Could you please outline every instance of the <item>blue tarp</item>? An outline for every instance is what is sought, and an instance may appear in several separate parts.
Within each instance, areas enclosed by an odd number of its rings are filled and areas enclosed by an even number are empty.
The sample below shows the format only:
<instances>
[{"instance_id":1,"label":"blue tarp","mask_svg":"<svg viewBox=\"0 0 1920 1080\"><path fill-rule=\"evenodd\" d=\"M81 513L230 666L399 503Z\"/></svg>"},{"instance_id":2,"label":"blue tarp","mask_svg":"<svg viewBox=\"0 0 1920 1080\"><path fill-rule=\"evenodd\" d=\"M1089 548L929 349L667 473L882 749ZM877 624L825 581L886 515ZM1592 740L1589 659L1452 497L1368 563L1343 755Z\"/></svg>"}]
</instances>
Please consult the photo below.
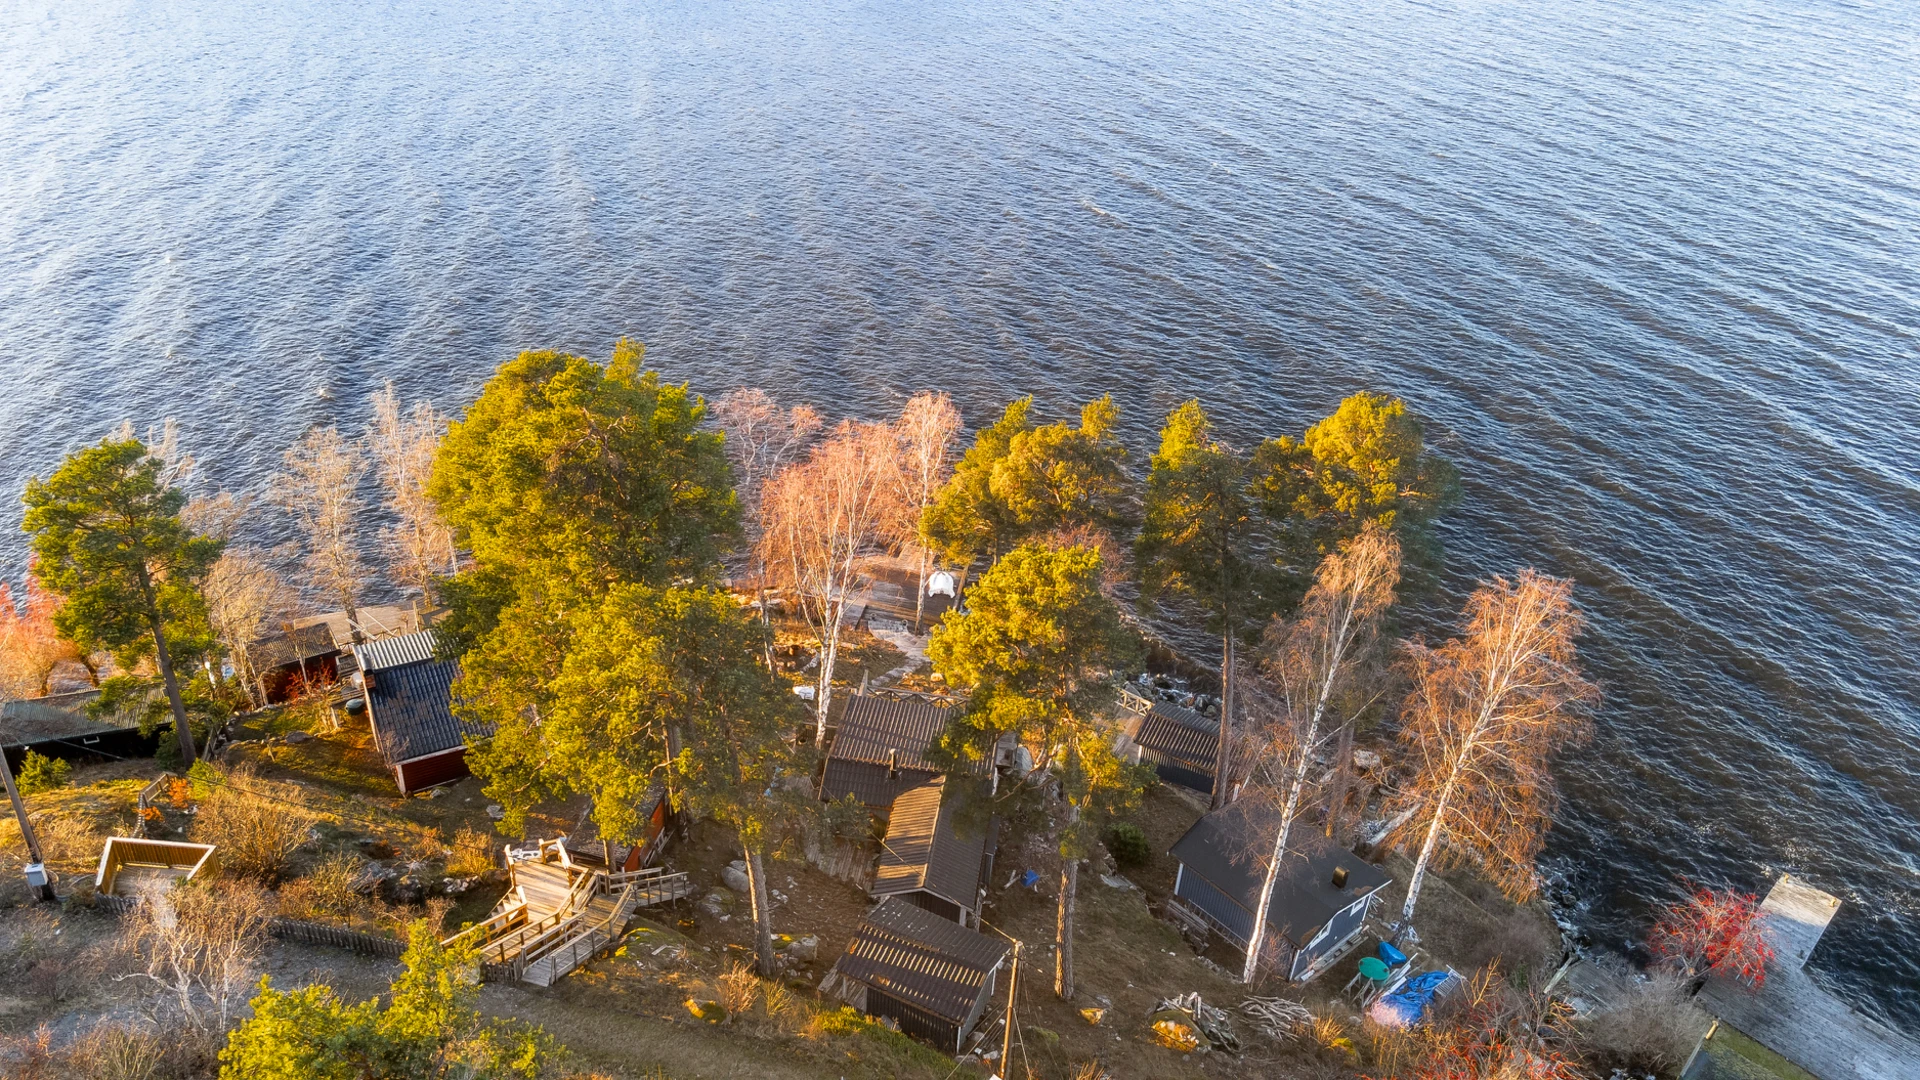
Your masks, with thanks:
<instances>
[{"instance_id":1,"label":"blue tarp","mask_svg":"<svg viewBox=\"0 0 1920 1080\"><path fill-rule=\"evenodd\" d=\"M1411 977L1399 989L1376 1000L1368 1009L1368 1016L1376 1022L1389 1027L1399 1029L1411 1028L1419 1022L1439 990L1453 975L1447 971L1430 971Z\"/></svg>"},{"instance_id":2,"label":"blue tarp","mask_svg":"<svg viewBox=\"0 0 1920 1080\"><path fill-rule=\"evenodd\" d=\"M1384 962L1390 969L1406 963L1408 958L1405 954L1386 941L1380 941L1377 946L1378 958Z\"/></svg>"}]
</instances>

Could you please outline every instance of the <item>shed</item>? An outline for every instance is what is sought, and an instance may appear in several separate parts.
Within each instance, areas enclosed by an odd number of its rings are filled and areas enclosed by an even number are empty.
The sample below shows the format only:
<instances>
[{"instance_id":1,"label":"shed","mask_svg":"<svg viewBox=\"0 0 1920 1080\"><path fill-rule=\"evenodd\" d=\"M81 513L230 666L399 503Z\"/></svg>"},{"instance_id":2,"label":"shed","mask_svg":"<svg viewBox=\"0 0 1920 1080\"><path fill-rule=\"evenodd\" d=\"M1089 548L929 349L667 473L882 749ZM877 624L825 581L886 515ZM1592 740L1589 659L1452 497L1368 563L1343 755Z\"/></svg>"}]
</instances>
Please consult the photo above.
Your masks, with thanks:
<instances>
[{"instance_id":1,"label":"shed","mask_svg":"<svg viewBox=\"0 0 1920 1080\"><path fill-rule=\"evenodd\" d=\"M1312 830L1297 827L1268 908L1268 934L1261 966L1284 974L1292 982L1315 976L1362 933L1370 900L1391 882L1383 871ZM1262 848L1270 850L1280 814L1276 808L1244 799L1200 818L1170 850L1178 864L1174 896L1244 956L1253 930L1254 914L1264 875Z\"/></svg>"},{"instance_id":2,"label":"shed","mask_svg":"<svg viewBox=\"0 0 1920 1080\"><path fill-rule=\"evenodd\" d=\"M994 995L997 976L1011 949L1003 939L990 937L938 917L893 897L876 907L857 930L820 989L869 1016L892 1019L906 1033L927 1040L952 1053L959 1053L968 1034L978 1025Z\"/></svg>"},{"instance_id":3,"label":"shed","mask_svg":"<svg viewBox=\"0 0 1920 1080\"><path fill-rule=\"evenodd\" d=\"M164 892L178 882L213 872L217 867L214 847L209 845L116 836L108 838L96 870L95 890L98 894L128 898L145 898Z\"/></svg>"},{"instance_id":4,"label":"shed","mask_svg":"<svg viewBox=\"0 0 1920 1080\"><path fill-rule=\"evenodd\" d=\"M869 808L883 813L889 811L900 794L942 774L942 770L927 760L927 753L949 725L950 709L924 700L906 700L862 693L848 698L826 758L820 797L825 801L837 801L851 794Z\"/></svg>"},{"instance_id":5,"label":"shed","mask_svg":"<svg viewBox=\"0 0 1920 1080\"><path fill-rule=\"evenodd\" d=\"M327 624L316 623L262 639L247 646L247 658L263 697L270 704L284 703L299 695L306 684L338 679L338 659L341 652Z\"/></svg>"},{"instance_id":6,"label":"shed","mask_svg":"<svg viewBox=\"0 0 1920 1080\"><path fill-rule=\"evenodd\" d=\"M1188 709L1129 693L1122 695L1128 716L1115 747L1116 755L1135 763L1151 764L1162 781L1211 795L1218 745L1218 723Z\"/></svg>"},{"instance_id":7,"label":"shed","mask_svg":"<svg viewBox=\"0 0 1920 1080\"><path fill-rule=\"evenodd\" d=\"M468 738L489 736L492 730L464 721L453 713L451 685L460 672L456 663L434 659L435 633L430 630L353 646L362 673L369 718L379 748L403 795L458 780L470 774L464 759Z\"/></svg>"},{"instance_id":8,"label":"shed","mask_svg":"<svg viewBox=\"0 0 1920 1080\"><path fill-rule=\"evenodd\" d=\"M73 761L111 760L152 756L157 743L158 731L143 734L136 723L130 725L124 713L96 719L88 715L88 707L100 697L99 690L90 689L0 703L0 740L7 763L17 771L30 751L51 758Z\"/></svg>"},{"instance_id":9,"label":"shed","mask_svg":"<svg viewBox=\"0 0 1920 1080\"><path fill-rule=\"evenodd\" d=\"M971 917L977 925L981 896L981 884L991 873L993 823L962 823L958 799L947 796L944 776L919 785L902 794L894 805L876 874L868 893L876 897L893 897L965 926Z\"/></svg>"}]
</instances>

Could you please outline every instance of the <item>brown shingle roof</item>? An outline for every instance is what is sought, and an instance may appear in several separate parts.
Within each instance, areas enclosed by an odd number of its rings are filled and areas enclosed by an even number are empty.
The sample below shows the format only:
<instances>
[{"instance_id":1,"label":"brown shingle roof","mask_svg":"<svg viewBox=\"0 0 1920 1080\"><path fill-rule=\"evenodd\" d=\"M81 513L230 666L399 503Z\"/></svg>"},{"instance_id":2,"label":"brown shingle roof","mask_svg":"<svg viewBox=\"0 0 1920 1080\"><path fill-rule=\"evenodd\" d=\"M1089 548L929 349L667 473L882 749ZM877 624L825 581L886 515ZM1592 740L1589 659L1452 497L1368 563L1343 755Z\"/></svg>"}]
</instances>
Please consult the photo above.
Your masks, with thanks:
<instances>
[{"instance_id":1,"label":"brown shingle roof","mask_svg":"<svg viewBox=\"0 0 1920 1080\"><path fill-rule=\"evenodd\" d=\"M984 830L963 830L957 822L956 801L943 798L946 780L939 778L924 783L902 794L894 803L877 873L869 893L879 897L923 890L970 911L978 909L980 872L987 838Z\"/></svg>"},{"instance_id":2,"label":"brown shingle roof","mask_svg":"<svg viewBox=\"0 0 1920 1080\"><path fill-rule=\"evenodd\" d=\"M850 941L844 955L836 962L835 971L956 1024L968 1022L989 975L1004 961L1010 946L896 899L887 899L871 912Z\"/></svg>"}]
</instances>

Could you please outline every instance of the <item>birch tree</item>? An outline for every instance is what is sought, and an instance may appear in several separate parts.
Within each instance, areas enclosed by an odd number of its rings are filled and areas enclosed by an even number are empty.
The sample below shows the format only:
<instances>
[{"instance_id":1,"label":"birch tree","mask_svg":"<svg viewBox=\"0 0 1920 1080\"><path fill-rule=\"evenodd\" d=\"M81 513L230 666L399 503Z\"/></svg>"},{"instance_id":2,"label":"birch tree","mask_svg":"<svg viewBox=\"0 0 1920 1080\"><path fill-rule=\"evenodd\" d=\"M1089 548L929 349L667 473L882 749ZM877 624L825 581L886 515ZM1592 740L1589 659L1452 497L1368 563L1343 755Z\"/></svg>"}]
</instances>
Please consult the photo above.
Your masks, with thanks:
<instances>
[{"instance_id":1,"label":"birch tree","mask_svg":"<svg viewBox=\"0 0 1920 1080\"><path fill-rule=\"evenodd\" d=\"M445 523L427 490L439 444L447 425L446 419L424 400L404 414L391 379L373 398L374 416L367 440L386 495L386 505L396 520L383 531L383 543L392 580L426 595L436 579L458 571L458 553L451 530Z\"/></svg>"},{"instance_id":2,"label":"birch tree","mask_svg":"<svg viewBox=\"0 0 1920 1080\"><path fill-rule=\"evenodd\" d=\"M231 547L211 566L202 585L211 627L246 689L248 700L264 706L256 697L258 676L252 664L249 647L282 621L290 609L287 584L263 556L249 547Z\"/></svg>"},{"instance_id":3,"label":"birch tree","mask_svg":"<svg viewBox=\"0 0 1920 1080\"><path fill-rule=\"evenodd\" d=\"M765 562L766 546L760 542L762 489L767 478L784 470L824 424L819 412L808 404L782 408L773 397L758 389L742 389L729 392L712 404L711 413L726 437L724 446L733 469L735 489L741 503L751 565L750 572L757 586L768 667L773 669L773 639L767 593L768 568Z\"/></svg>"},{"instance_id":4,"label":"birch tree","mask_svg":"<svg viewBox=\"0 0 1920 1080\"><path fill-rule=\"evenodd\" d=\"M951 472L953 451L961 424L960 414L946 393L923 392L910 399L893 427L899 449L900 465L894 474L899 488L893 505L896 512L890 527L898 541L915 549L918 561L916 604L914 632L919 634L924 618L925 598L932 553L931 540L922 534L921 525L926 509L932 505Z\"/></svg>"},{"instance_id":5,"label":"birch tree","mask_svg":"<svg viewBox=\"0 0 1920 1080\"><path fill-rule=\"evenodd\" d=\"M1361 658L1375 643L1383 616L1391 605L1399 575L1400 546L1390 533L1376 528L1364 532L1344 550L1325 558L1298 614L1287 622L1276 621L1268 632L1273 645L1270 663L1283 709L1281 737L1274 742L1288 753L1262 764L1277 766L1282 808L1258 899L1242 974L1243 982L1253 984L1267 927L1268 910L1307 785L1309 769L1339 693L1351 681Z\"/></svg>"},{"instance_id":6,"label":"birch tree","mask_svg":"<svg viewBox=\"0 0 1920 1080\"><path fill-rule=\"evenodd\" d=\"M312 590L344 610L353 639L359 640L358 604L369 583L369 573L362 557L359 517L365 507L358 487L368 468L362 448L344 439L336 427L314 428L284 454L285 471L273 479L274 499L291 514L302 536L305 562Z\"/></svg>"},{"instance_id":7,"label":"birch tree","mask_svg":"<svg viewBox=\"0 0 1920 1080\"><path fill-rule=\"evenodd\" d=\"M41 587L30 573L26 583L23 598L16 603L9 583L0 582L0 698L32 698L48 693L51 673L64 660L81 660L79 650L61 638L54 622L54 615L60 606L60 598Z\"/></svg>"},{"instance_id":8,"label":"birch tree","mask_svg":"<svg viewBox=\"0 0 1920 1080\"><path fill-rule=\"evenodd\" d=\"M837 654L857 572L857 558L880 540L898 485L895 475L899 465L896 440L890 426L844 421L827 440L815 446L806 460L787 467L769 481L761 499L762 559L776 579L791 587L815 635L818 647L815 689L816 748L824 745Z\"/></svg>"},{"instance_id":9,"label":"birch tree","mask_svg":"<svg viewBox=\"0 0 1920 1080\"><path fill-rule=\"evenodd\" d=\"M1524 899L1537 889L1535 863L1558 800L1549 762L1552 752L1590 736L1588 715L1600 692L1579 670L1574 644L1584 620L1572 600L1572 583L1527 569L1512 579L1496 578L1475 591L1466 607L1463 635L1433 649L1417 642L1409 644L1405 661L1413 687L1403 708L1402 734L1415 773L1400 801L1416 810L1402 830L1406 838L1424 834L1396 930L1403 935L1410 925L1427 871L1453 864L1471 864L1511 898Z\"/></svg>"}]
</instances>

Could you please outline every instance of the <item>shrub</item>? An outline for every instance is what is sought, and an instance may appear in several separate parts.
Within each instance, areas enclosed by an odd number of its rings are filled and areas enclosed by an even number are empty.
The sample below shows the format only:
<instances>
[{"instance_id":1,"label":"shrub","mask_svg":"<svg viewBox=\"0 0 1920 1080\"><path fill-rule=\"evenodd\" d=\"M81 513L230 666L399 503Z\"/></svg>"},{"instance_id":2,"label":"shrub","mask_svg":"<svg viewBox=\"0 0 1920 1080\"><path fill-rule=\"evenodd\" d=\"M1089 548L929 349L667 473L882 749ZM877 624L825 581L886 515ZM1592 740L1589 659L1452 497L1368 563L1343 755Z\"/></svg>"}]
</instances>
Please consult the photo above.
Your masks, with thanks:
<instances>
[{"instance_id":1,"label":"shrub","mask_svg":"<svg viewBox=\"0 0 1920 1080\"><path fill-rule=\"evenodd\" d=\"M150 1031L124 1026L103 1024L94 1028L74 1044L69 1053L72 1062L89 1080L155 1080L169 1056L169 1046L160 1036Z\"/></svg>"},{"instance_id":2,"label":"shrub","mask_svg":"<svg viewBox=\"0 0 1920 1080\"><path fill-rule=\"evenodd\" d=\"M716 989L719 1000L730 1020L750 1010L759 996L759 982L752 969L741 963L735 961L716 980Z\"/></svg>"},{"instance_id":3,"label":"shrub","mask_svg":"<svg viewBox=\"0 0 1920 1080\"><path fill-rule=\"evenodd\" d=\"M336 853L323 860L304 876L283 886L278 893L281 914L289 918L323 921L341 920L350 922L353 915L366 901L354 888L360 872L361 862L351 855Z\"/></svg>"},{"instance_id":4,"label":"shrub","mask_svg":"<svg viewBox=\"0 0 1920 1080\"><path fill-rule=\"evenodd\" d=\"M1151 848L1145 832L1138 826L1129 822L1117 822L1108 829L1105 842L1117 865L1124 870L1145 866L1151 857Z\"/></svg>"},{"instance_id":5,"label":"shrub","mask_svg":"<svg viewBox=\"0 0 1920 1080\"><path fill-rule=\"evenodd\" d=\"M24 794L35 794L64 788L68 784L71 771L70 763L61 759L52 759L29 749L16 776L18 789Z\"/></svg>"},{"instance_id":6,"label":"shrub","mask_svg":"<svg viewBox=\"0 0 1920 1080\"><path fill-rule=\"evenodd\" d=\"M1637 1075L1674 1073L1685 1062L1707 1026L1707 1019L1691 1002L1683 974L1657 971L1631 983L1627 995L1579 1021L1578 1034L1591 1059L1604 1067L1622 1067Z\"/></svg>"},{"instance_id":7,"label":"shrub","mask_svg":"<svg viewBox=\"0 0 1920 1080\"><path fill-rule=\"evenodd\" d=\"M452 844L452 854L447 858L446 871L450 877L478 877L494 867L494 850L491 836L463 823L456 834Z\"/></svg>"},{"instance_id":8,"label":"shrub","mask_svg":"<svg viewBox=\"0 0 1920 1080\"><path fill-rule=\"evenodd\" d=\"M1756 990L1765 984L1767 966L1774 958L1774 952L1760 928L1757 897L1728 890L1697 888L1686 899L1669 905L1663 910L1648 940L1653 953L1691 978L1719 973L1747 983Z\"/></svg>"},{"instance_id":9,"label":"shrub","mask_svg":"<svg viewBox=\"0 0 1920 1080\"><path fill-rule=\"evenodd\" d=\"M217 785L209 786L200 797L200 808L191 830L194 841L215 845L222 868L239 876L258 879L271 884L278 880L291 853L304 843L319 817L298 803L302 793L295 786L270 784L248 770L237 770Z\"/></svg>"}]
</instances>

